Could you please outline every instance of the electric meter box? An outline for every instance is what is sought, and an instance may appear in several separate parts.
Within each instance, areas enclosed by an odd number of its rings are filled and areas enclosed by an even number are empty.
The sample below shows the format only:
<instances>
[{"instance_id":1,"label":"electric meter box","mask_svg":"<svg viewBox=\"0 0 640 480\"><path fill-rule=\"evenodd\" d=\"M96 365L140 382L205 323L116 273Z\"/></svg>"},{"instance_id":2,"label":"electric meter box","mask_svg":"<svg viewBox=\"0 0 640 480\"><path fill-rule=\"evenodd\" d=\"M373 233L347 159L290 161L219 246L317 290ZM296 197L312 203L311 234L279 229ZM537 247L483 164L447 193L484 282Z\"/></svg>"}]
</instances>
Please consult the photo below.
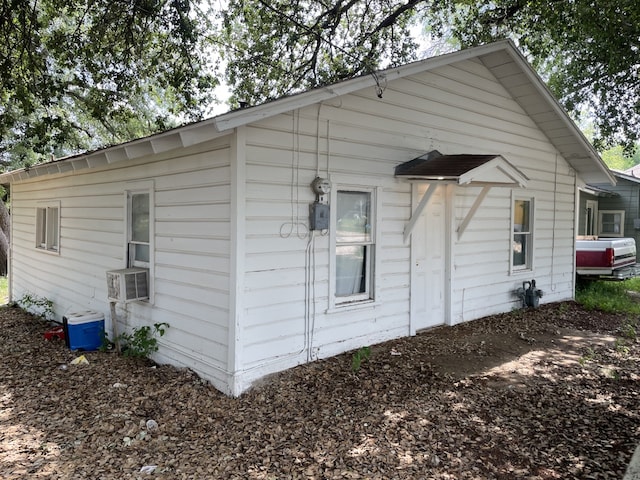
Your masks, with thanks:
<instances>
[{"instance_id":1,"label":"electric meter box","mask_svg":"<svg viewBox=\"0 0 640 480\"><path fill-rule=\"evenodd\" d=\"M325 230L329 229L329 218L330 212L329 205L317 202L312 203L314 204L310 204L310 230Z\"/></svg>"},{"instance_id":2,"label":"electric meter box","mask_svg":"<svg viewBox=\"0 0 640 480\"><path fill-rule=\"evenodd\" d=\"M66 346L72 350L77 350L90 351L99 349L103 344L105 320L102 313L87 310L68 314L63 317L63 327Z\"/></svg>"}]
</instances>

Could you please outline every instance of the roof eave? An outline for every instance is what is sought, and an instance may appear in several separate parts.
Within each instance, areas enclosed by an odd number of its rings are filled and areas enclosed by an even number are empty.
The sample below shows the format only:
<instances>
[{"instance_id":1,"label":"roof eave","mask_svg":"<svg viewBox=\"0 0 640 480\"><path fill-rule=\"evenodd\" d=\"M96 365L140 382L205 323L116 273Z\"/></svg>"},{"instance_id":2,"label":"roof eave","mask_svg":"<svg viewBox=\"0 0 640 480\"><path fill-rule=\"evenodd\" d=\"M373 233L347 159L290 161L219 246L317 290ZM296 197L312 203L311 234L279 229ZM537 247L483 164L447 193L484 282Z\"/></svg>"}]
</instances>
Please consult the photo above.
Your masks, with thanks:
<instances>
[{"instance_id":1,"label":"roof eave","mask_svg":"<svg viewBox=\"0 0 640 480\"><path fill-rule=\"evenodd\" d=\"M516 48L510 40L504 40L493 43L428 58L397 67L390 68L376 72L375 76L371 74L366 74L355 78L344 80L338 83L285 97L261 105L234 111L220 115L214 119L220 132L258 121L298 108L325 101L368 87L375 87L379 81L384 80L388 82L460 61L475 58L479 56L501 50L508 46L512 49Z\"/></svg>"},{"instance_id":2,"label":"roof eave","mask_svg":"<svg viewBox=\"0 0 640 480\"><path fill-rule=\"evenodd\" d=\"M229 133L219 130L214 118L195 123L124 143L74 155L0 174L0 184L7 185L17 180L26 180L46 175L73 172L89 168L95 168L101 166L139 158L152 154L158 154L179 148L191 146L223 136Z\"/></svg>"},{"instance_id":3,"label":"roof eave","mask_svg":"<svg viewBox=\"0 0 640 480\"><path fill-rule=\"evenodd\" d=\"M596 151L554 97L540 77L531 67L512 41L505 40L489 44L425 59L405 65L377 72L375 76L366 75L309 91L283 98L258 106L237 110L202 121L138 140L34 166L30 168L0 174L0 183L6 184L16 179L26 179L53 173L63 173L85 168L138 158L142 156L196 144L227 134L235 128L265 119L288 111L318 103L368 87L373 87L382 79L390 81L461 61L480 57L505 50L535 88L574 137L581 152L576 158L565 157L586 183L605 181L615 185L616 181ZM587 170L580 167L580 158L596 168ZM72 168L68 166L61 163L70 163ZM56 168L51 165L60 162Z\"/></svg>"},{"instance_id":4,"label":"roof eave","mask_svg":"<svg viewBox=\"0 0 640 480\"><path fill-rule=\"evenodd\" d=\"M573 135L579 146L585 150L586 156L597 166L596 171L602 175L602 179L608 182L612 185L616 185L616 181L608 167L601 158L599 154L570 117L566 111L553 95L545 83L535 70L531 67L521 51L517 49L513 43L509 41L508 43L510 48L504 48L518 65L538 92L551 107L557 116L569 130ZM594 183L593 174L584 179L589 183ZM571 157L565 159L573 165ZM583 173L579 169L574 166L579 173Z\"/></svg>"}]
</instances>

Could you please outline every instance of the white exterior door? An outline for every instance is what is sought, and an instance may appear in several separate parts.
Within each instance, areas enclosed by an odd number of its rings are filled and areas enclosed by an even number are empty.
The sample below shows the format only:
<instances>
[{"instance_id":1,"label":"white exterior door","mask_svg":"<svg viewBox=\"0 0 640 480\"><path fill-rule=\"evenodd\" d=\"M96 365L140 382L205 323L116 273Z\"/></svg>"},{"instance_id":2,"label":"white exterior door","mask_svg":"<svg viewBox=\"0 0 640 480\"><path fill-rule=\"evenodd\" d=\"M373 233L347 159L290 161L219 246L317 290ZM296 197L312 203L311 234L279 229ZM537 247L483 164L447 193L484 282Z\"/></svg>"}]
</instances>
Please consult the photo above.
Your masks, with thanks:
<instances>
[{"instance_id":1,"label":"white exterior door","mask_svg":"<svg viewBox=\"0 0 640 480\"><path fill-rule=\"evenodd\" d=\"M439 186L432 195L419 221L416 225L412 235L411 302L411 334L420 329L445 324L446 253L445 236L446 221L445 216L445 186ZM424 193L426 185L419 185L418 190L418 202Z\"/></svg>"}]
</instances>

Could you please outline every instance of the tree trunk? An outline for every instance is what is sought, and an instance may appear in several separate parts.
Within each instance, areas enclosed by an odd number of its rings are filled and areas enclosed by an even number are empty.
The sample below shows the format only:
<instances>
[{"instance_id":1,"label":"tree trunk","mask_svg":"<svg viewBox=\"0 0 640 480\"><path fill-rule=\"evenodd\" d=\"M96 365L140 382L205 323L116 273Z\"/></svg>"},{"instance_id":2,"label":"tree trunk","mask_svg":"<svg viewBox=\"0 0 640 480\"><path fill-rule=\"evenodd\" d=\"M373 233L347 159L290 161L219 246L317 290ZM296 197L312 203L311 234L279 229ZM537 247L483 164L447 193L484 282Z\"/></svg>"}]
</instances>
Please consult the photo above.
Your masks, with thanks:
<instances>
[{"instance_id":1,"label":"tree trunk","mask_svg":"<svg viewBox=\"0 0 640 480\"><path fill-rule=\"evenodd\" d=\"M8 260L10 240L10 215L5 202L0 199L0 276L6 276L8 272Z\"/></svg>"}]
</instances>

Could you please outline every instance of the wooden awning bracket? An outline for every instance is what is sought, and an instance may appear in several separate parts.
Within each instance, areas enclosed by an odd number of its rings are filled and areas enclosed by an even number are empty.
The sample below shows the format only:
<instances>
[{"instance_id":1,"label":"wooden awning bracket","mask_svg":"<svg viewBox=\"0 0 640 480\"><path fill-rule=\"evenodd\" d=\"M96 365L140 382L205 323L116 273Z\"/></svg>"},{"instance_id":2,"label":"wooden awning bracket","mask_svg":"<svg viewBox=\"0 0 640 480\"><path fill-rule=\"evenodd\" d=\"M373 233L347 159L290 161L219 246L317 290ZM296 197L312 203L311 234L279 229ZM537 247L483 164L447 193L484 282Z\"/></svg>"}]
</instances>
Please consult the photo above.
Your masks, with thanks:
<instances>
[{"instance_id":1,"label":"wooden awning bracket","mask_svg":"<svg viewBox=\"0 0 640 480\"><path fill-rule=\"evenodd\" d=\"M411 235L420 217L425 209L438 186L438 183L430 183L413 213L403 232L403 240L406 243ZM470 222L493 186L496 185L484 185L481 191L476 198L473 204L456 230L458 240L461 238L467 227Z\"/></svg>"},{"instance_id":2,"label":"wooden awning bracket","mask_svg":"<svg viewBox=\"0 0 640 480\"><path fill-rule=\"evenodd\" d=\"M489 192L492 186L490 185L485 185L482 190L476 198L473 204L467 213L467 214L463 220L460 224L457 229L457 235L459 241L461 238L469 223L473 217L480 206L482 202Z\"/></svg>"},{"instance_id":3,"label":"wooden awning bracket","mask_svg":"<svg viewBox=\"0 0 640 480\"><path fill-rule=\"evenodd\" d=\"M518 169L500 155L443 155L439 152L434 150L412 160L399 165L395 168L395 176L413 182L428 183L428 187L406 226L403 233L404 243L408 241L419 219L436 189L439 184L454 184L463 187L482 187L482 189L456 231L459 240L492 187L525 188L529 179Z\"/></svg>"},{"instance_id":4,"label":"wooden awning bracket","mask_svg":"<svg viewBox=\"0 0 640 480\"><path fill-rule=\"evenodd\" d=\"M404 230L404 242L407 242L417 222L420 217L436 189L438 185L437 183L430 183L422 198L417 206Z\"/></svg>"}]
</instances>

